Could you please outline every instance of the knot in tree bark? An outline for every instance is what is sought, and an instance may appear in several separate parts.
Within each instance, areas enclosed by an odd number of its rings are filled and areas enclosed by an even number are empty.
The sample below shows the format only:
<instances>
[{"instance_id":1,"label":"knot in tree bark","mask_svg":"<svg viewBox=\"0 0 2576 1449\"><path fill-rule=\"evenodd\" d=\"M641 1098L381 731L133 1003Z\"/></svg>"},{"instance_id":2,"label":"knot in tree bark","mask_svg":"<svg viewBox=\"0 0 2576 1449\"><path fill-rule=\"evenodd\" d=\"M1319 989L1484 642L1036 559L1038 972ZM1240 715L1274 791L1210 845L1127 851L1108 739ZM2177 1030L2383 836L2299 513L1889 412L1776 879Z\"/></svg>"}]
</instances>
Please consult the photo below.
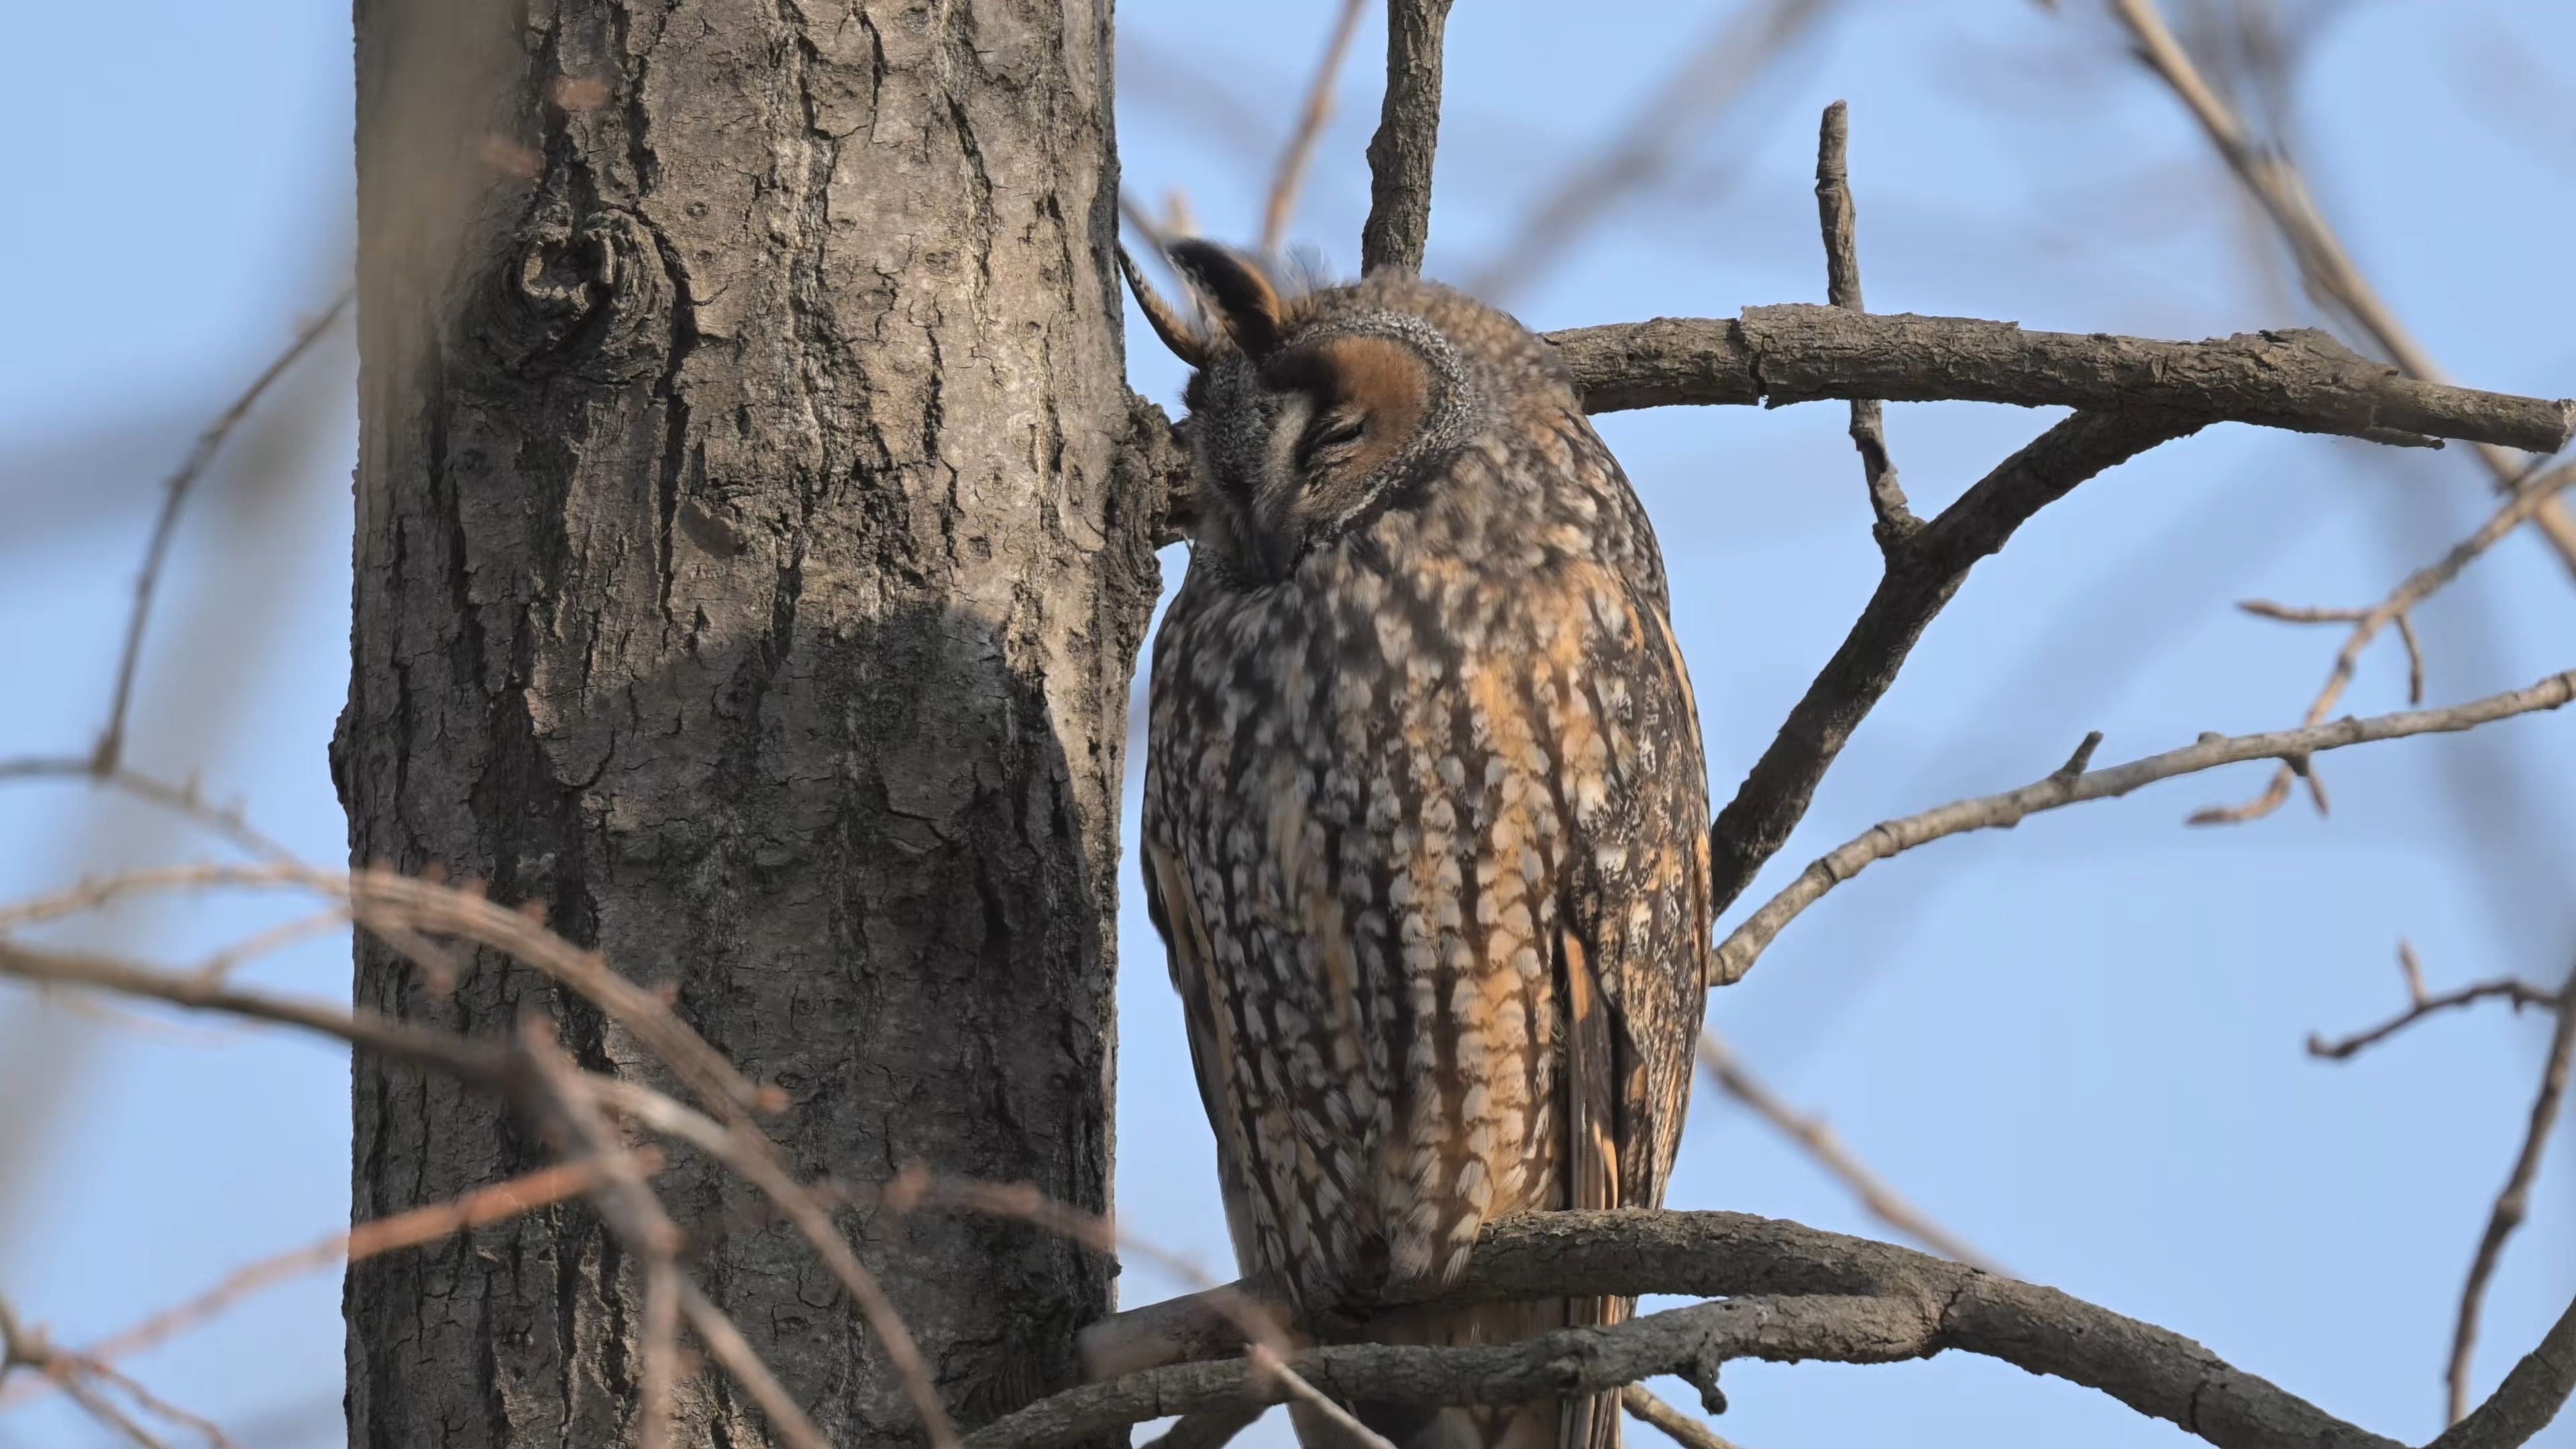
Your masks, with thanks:
<instances>
[{"instance_id":1,"label":"knot in tree bark","mask_svg":"<svg viewBox=\"0 0 2576 1449\"><path fill-rule=\"evenodd\" d=\"M496 371L514 378L561 373L599 382L628 382L662 371L673 349L674 282L654 232L639 215L617 208L599 208L576 217L560 204L542 209L523 224L507 254L488 273L470 322L470 339L485 352Z\"/></svg>"}]
</instances>

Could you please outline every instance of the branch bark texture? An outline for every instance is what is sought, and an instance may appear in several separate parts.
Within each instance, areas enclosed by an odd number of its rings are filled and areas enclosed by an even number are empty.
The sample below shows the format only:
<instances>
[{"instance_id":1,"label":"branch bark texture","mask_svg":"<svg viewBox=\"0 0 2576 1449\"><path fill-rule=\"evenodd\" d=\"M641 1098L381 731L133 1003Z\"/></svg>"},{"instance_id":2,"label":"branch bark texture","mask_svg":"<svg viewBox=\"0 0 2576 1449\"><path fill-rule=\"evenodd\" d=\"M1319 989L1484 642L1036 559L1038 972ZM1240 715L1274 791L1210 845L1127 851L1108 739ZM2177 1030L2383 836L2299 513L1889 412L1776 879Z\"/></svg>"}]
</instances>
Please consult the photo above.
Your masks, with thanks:
<instances>
[{"instance_id":1,"label":"branch bark texture","mask_svg":"<svg viewBox=\"0 0 2576 1449\"><path fill-rule=\"evenodd\" d=\"M476 878L675 998L679 1014L753 1079L784 1089L781 1144L800 1172L868 1180L913 1157L1107 1208L1115 837L1127 680L1158 581L1121 447L1130 422L1116 319L1107 8L1013 1L827 16L762 0L710 0L678 14L585 0L530 11L490 0L363 0L357 5L362 379L353 686L333 756L358 858ZM520 1219L498 1252L449 1247L358 1265L349 1287L351 1440L374 1446L616 1442L640 1390L647 1303L634 1258L585 1211ZM973 1425L1078 1378L1072 1332L1110 1303L1103 1257L1023 1223L918 1222L896 1242L864 1212L839 1223L917 1335L951 1413ZM918 1422L859 1312L785 1223L743 1225L713 1164L691 1158L664 1174L673 1219L702 1248L694 1276L837 1445L918 1443ZM541 1146L495 1102L401 1061L354 1065L356 1212L381 1216L534 1166ZM550 1010L584 1070L636 1074L651 1052L562 989L486 954L442 996L381 948L361 947L356 998L375 1013L486 1033ZM678 1442L775 1443L757 1407L713 1375L678 1387Z\"/></svg>"},{"instance_id":2,"label":"branch bark texture","mask_svg":"<svg viewBox=\"0 0 2576 1449\"><path fill-rule=\"evenodd\" d=\"M1859 724L1893 683L1911 649L1978 560L1998 550L2017 528L2044 507L2103 470L2199 428L2200 419L2163 412L2078 412L2055 425L1988 474L1928 524L1887 553L1885 573L1864 610L1711 827L1713 908L1721 911L1735 899L1801 820L1821 779Z\"/></svg>"},{"instance_id":3,"label":"branch bark texture","mask_svg":"<svg viewBox=\"0 0 2576 1449\"><path fill-rule=\"evenodd\" d=\"M2064 768L2017 790L1964 800L1877 825L1810 864L1800 876L1739 925L1719 946L1713 985L1737 982L1784 927L1828 892L1876 862L1940 838L1976 830L2013 828L2029 815L2091 800L2115 798L2154 783L2231 764L2263 759L2306 760L2315 753L2396 738L2462 731L2522 714L2559 709L2576 699L2576 670L2543 678L2530 686L2440 709L2398 712L2244 736L2207 735L2191 745L2106 768L2086 769L2097 735ZM2337 1049L2311 1047L2319 1055L2343 1056L2397 1027L2393 1025ZM2501 995L2499 988L2485 987L2460 995L2465 1001L2478 992Z\"/></svg>"},{"instance_id":4,"label":"branch bark texture","mask_svg":"<svg viewBox=\"0 0 2576 1449\"><path fill-rule=\"evenodd\" d=\"M1572 1329L1521 1345L1459 1348L1342 1346L1303 1353L1290 1366L1333 1395L1451 1403L1496 1403L1620 1385L1667 1372L1705 1384L1731 1359L1873 1363L1968 1351L2097 1390L2226 1449L2389 1449L2397 1442L2347 1423L2181 1336L2068 1296L1891 1245L1735 1213L1629 1211L1527 1214L1489 1225L1452 1299L1548 1297L1574 1290L1726 1297L1604 1329ZM1285 1390L1258 1382L1240 1361L1167 1366L1063 1393L969 1436L968 1449L1049 1449L1153 1417L1280 1401ZM2550 1420L2576 1380L2576 1312L2573 1308L2492 1400L2440 1442L2440 1449L2512 1449ZM1185 1317L1189 1299L1165 1314Z\"/></svg>"},{"instance_id":5,"label":"branch bark texture","mask_svg":"<svg viewBox=\"0 0 2576 1449\"><path fill-rule=\"evenodd\" d=\"M1388 267L1419 273L1426 248L1442 90L1443 38L1452 0L1388 0L1387 79L1379 126L1366 153L1372 171L1371 208L1362 232L1362 270L1366 272Z\"/></svg>"},{"instance_id":6,"label":"branch bark texture","mask_svg":"<svg viewBox=\"0 0 2576 1449\"><path fill-rule=\"evenodd\" d=\"M2552 453L2566 444L2576 423L2576 402L2521 397L2414 380L2393 367L2361 357L2317 329L2259 332L2200 342L2028 331L2013 323L1790 304L1749 308L1737 319L1667 318L1546 333L1575 375L1591 413L1680 404L1785 404L1823 399L1956 400L2119 409L2171 409L2202 418L2402 443L2452 437Z\"/></svg>"}]
</instances>

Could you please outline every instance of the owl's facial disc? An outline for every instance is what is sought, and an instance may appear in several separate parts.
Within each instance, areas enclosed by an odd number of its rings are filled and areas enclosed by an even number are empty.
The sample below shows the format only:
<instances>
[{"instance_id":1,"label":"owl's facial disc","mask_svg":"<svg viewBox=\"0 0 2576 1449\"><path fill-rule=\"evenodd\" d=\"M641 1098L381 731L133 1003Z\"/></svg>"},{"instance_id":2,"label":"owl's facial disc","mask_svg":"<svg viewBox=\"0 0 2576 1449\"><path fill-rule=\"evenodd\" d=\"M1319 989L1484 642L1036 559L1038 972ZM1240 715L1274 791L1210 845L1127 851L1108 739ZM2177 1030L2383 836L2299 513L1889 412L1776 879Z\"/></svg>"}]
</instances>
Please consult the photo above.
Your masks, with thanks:
<instances>
[{"instance_id":1,"label":"owl's facial disc","mask_svg":"<svg viewBox=\"0 0 2576 1449\"><path fill-rule=\"evenodd\" d=\"M1444 339L1419 319L1396 311L1348 308L1345 294L1325 293L1287 303L1253 260L1216 244L1193 240L1173 243L1168 255L1203 303L1217 335L1206 340L1157 321L1157 332L1197 369L1187 393L1203 491L1194 537L1245 576L1264 583L1283 580L1316 539L1339 532L1387 495L1438 431L1429 424L1458 410L1462 373Z\"/></svg>"}]
</instances>

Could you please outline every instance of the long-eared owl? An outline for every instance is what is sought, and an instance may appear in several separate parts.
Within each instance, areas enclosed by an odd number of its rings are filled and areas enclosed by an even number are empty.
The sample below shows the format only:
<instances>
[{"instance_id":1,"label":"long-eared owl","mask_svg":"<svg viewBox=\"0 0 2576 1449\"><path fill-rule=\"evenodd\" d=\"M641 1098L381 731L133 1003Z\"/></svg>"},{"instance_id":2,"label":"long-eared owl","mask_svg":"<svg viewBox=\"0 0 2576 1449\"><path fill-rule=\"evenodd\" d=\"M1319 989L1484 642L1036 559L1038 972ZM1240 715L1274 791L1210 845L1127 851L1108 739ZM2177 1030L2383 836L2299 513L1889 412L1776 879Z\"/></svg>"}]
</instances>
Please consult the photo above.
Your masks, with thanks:
<instances>
[{"instance_id":1,"label":"long-eared owl","mask_svg":"<svg viewBox=\"0 0 2576 1449\"><path fill-rule=\"evenodd\" d=\"M1146 896L1180 995L1241 1270L1284 1291L1309 1332L1339 1342L1502 1343L1627 1316L1633 1299L1403 1309L1455 1278L1485 1222L1518 1211L1660 1205L1682 1125L1711 952L1706 783L1695 706L1670 625L1664 569L1647 518L1553 351L1506 315L1412 275L1379 271L1350 286L1285 293L1251 259L1206 242L1178 242L1171 255L1214 324L1203 333L1126 272L1159 336L1193 367L1182 430L1194 455L1191 563L1154 642L1142 834ZM1405 1449L1615 1449L1617 1394L1480 1409L1355 1404L1361 1419ZM1298 1415L1308 1446L1341 1442L1321 1419Z\"/></svg>"}]
</instances>

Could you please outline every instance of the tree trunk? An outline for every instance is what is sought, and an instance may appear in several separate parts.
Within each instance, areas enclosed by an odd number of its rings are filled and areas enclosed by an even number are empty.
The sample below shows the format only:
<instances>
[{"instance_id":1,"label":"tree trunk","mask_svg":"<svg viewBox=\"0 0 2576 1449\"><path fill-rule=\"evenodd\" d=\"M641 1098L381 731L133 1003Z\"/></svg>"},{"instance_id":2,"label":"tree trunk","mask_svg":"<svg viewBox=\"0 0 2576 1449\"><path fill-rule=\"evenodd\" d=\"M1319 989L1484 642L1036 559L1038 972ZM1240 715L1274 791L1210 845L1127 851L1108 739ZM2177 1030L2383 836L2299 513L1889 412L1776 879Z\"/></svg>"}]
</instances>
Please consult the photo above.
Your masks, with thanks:
<instances>
[{"instance_id":1,"label":"tree trunk","mask_svg":"<svg viewBox=\"0 0 2576 1449\"><path fill-rule=\"evenodd\" d=\"M1121 459L1128 416L1110 249L1115 209L1108 7L1005 0L818 6L799 0L356 0L362 369L352 693L333 754L356 859L482 879L634 978L673 985L681 1014L792 1107L771 1125L804 1174L881 1181L910 1159L1108 1206L1116 837L1128 678L1157 584L1142 500ZM580 1204L352 1270L345 1295L353 1445L609 1445L629 1435L637 1293L615 1245ZM969 1426L1073 1380L1072 1330L1108 1309L1111 1264L1034 1228L927 1215L896 1223L842 1218L916 1333L952 1408ZM693 1269L839 1445L919 1441L884 1354L806 1247L718 1174L684 1158L657 1181L691 1239ZM362 1219L441 1199L544 1161L543 1145L497 1101L362 1055L354 1067L354 1213ZM545 1011L589 1067L647 1072L632 1040L524 969L481 958L445 991L383 949L361 946L355 980L361 1005L491 1033ZM757 1412L710 1371L682 1391L682 1443L771 1443Z\"/></svg>"}]
</instances>

